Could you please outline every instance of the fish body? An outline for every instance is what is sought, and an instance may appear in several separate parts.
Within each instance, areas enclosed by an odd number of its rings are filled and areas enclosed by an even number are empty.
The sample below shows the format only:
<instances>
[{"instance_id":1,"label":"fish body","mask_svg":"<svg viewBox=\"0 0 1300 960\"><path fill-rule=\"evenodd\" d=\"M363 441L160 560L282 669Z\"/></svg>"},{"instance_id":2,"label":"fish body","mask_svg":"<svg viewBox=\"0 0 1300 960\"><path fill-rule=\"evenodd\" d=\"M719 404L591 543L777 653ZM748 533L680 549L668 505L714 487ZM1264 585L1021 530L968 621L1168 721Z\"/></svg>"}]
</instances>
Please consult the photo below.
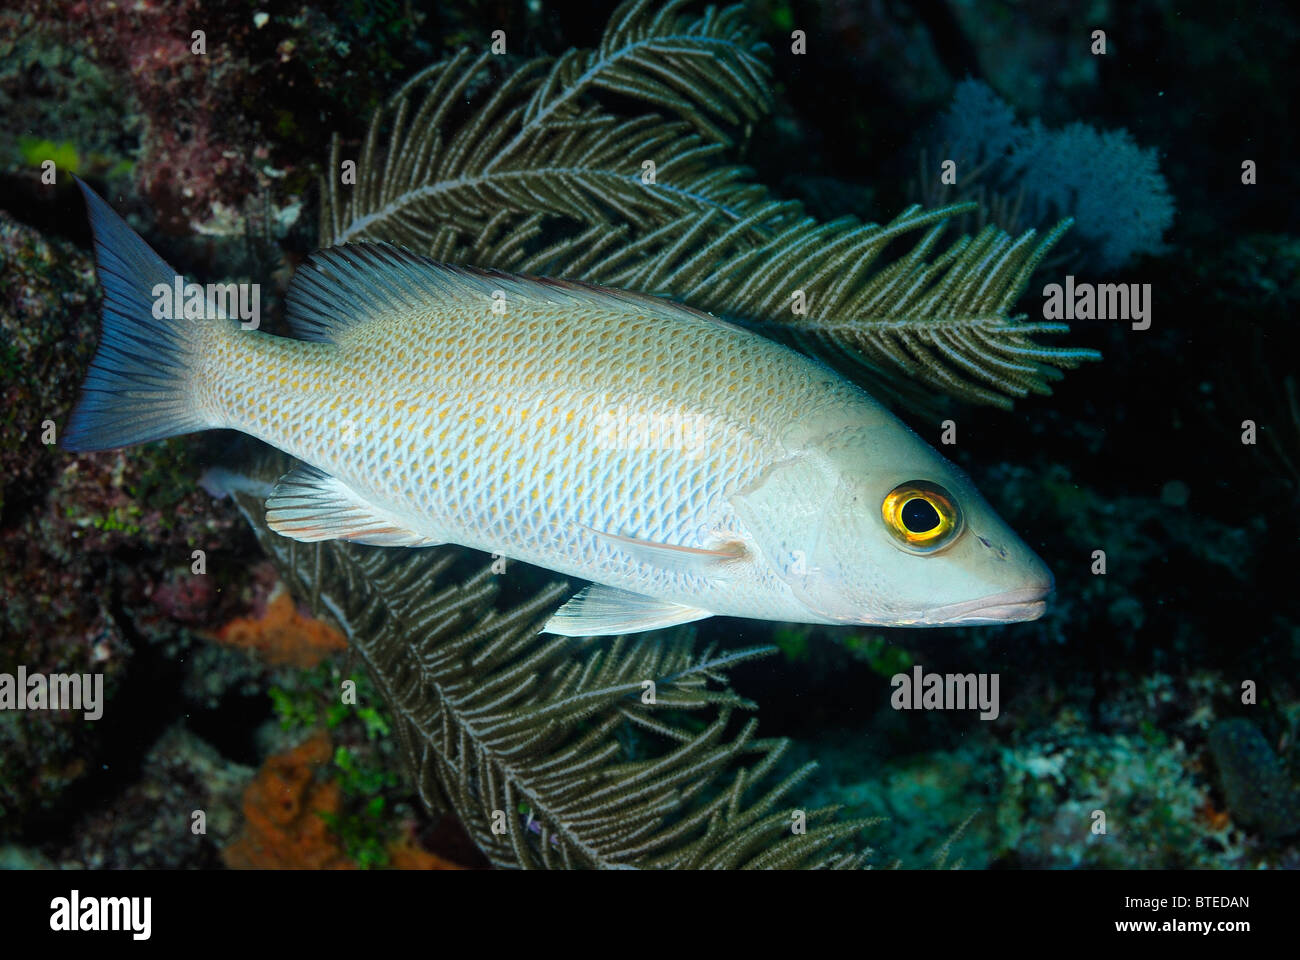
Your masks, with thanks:
<instances>
[{"instance_id":1,"label":"fish body","mask_svg":"<svg viewBox=\"0 0 1300 960\"><path fill-rule=\"evenodd\" d=\"M74 449L100 449L201 429L230 428L252 435L304 461L277 485L267 503L269 526L299 540L345 539L394 547L455 543L593 581L546 625L551 632L580 635L643 631L718 614L792 622L919 625L1028 619L1040 615L1052 577L1039 559L992 511L964 475L860 389L818 362L721 319L651 296L443 265L384 244L352 244L317 252L296 274L286 301L297 339L269 336L221 316L197 320L159 318L150 292L176 275L95 195L85 187L105 301L104 339L64 442ZM954 521L930 542L913 542L905 524L924 524Z\"/></svg>"}]
</instances>

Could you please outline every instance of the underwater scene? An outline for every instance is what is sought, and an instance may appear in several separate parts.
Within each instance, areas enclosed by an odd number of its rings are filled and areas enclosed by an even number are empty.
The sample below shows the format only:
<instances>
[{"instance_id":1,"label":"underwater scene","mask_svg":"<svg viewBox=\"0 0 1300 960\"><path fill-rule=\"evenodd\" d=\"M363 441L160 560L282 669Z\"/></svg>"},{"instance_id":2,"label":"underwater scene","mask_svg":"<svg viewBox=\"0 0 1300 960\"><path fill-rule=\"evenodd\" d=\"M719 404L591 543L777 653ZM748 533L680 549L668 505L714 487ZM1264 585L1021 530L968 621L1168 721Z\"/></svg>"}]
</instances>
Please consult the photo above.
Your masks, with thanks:
<instances>
[{"instance_id":1,"label":"underwater scene","mask_svg":"<svg viewBox=\"0 0 1300 960\"><path fill-rule=\"evenodd\" d=\"M1300 868L1300 392L1296 370L1300 261L1294 93L1300 17L1287 3L826 0L572 2L528 0L9 1L0 18L0 866L16 870L553 869L1254 870Z\"/></svg>"}]
</instances>

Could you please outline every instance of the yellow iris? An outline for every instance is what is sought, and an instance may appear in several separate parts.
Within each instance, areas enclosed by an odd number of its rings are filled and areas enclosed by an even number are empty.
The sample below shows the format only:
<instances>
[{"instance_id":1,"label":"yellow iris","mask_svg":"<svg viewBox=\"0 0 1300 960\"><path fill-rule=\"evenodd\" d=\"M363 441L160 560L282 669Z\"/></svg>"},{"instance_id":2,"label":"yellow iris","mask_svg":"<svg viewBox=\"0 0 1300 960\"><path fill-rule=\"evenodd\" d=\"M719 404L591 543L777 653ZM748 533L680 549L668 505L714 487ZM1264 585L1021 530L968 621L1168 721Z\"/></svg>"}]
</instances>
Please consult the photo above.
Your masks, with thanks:
<instances>
[{"instance_id":1,"label":"yellow iris","mask_svg":"<svg viewBox=\"0 0 1300 960\"><path fill-rule=\"evenodd\" d=\"M916 480L897 485L885 498L882 504L882 516L889 532L906 547L915 552L933 552L947 546L957 538L962 528L962 514L953 498L944 488L926 481Z\"/></svg>"}]
</instances>

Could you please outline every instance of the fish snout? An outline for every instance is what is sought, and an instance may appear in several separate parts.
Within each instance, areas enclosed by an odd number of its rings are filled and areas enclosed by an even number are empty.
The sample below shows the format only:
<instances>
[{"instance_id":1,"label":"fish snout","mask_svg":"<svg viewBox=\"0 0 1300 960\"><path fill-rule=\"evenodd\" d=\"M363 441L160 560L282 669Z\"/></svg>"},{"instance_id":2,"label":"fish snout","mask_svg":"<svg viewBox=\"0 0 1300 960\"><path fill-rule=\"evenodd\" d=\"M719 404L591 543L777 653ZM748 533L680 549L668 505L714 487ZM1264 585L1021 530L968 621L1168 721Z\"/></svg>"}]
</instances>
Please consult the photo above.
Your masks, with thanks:
<instances>
[{"instance_id":1,"label":"fish snout","mask_svg":"<svg viewBox=\"0 0 1300 960\"><path fill-rule=\"evenodd\" d=\"M929 624L949 626L1001 624L1036 620L1045 613L1048 599L1055 589L1054 577L1040 560L1041 570L1036 570L1027 585L990 594L970 600L940 606L929 610L924 621Z\"/></svg>"}]
</instances>

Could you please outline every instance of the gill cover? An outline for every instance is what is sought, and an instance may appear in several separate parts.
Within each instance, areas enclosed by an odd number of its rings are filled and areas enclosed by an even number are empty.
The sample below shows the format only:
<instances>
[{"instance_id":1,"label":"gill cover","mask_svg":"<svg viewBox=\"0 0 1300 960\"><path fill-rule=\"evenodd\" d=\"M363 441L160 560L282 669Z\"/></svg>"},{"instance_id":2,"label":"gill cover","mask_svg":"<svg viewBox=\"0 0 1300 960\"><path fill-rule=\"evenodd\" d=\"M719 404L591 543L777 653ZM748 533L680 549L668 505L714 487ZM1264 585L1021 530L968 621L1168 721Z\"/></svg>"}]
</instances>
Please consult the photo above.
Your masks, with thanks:
<instances>
[{"instance_id":1,"label":"gill cover","mask_svg":"<svg viewBox=\"0 0 1300 960\"><path fill-rule=\"evenodd\" d=\"M800 602L829 621L860 622L861 613L839 587L844 578L835 556L853 556L837 552L853 545L837 543L835 518L846 516L848 510L863 508L855 502L857 496L828 457L818 451L805 449L773 464L748 487L731 497L732 505L761 552ZM839 533L849 536L841 525Z\"/></svg>"}]
</instances>

